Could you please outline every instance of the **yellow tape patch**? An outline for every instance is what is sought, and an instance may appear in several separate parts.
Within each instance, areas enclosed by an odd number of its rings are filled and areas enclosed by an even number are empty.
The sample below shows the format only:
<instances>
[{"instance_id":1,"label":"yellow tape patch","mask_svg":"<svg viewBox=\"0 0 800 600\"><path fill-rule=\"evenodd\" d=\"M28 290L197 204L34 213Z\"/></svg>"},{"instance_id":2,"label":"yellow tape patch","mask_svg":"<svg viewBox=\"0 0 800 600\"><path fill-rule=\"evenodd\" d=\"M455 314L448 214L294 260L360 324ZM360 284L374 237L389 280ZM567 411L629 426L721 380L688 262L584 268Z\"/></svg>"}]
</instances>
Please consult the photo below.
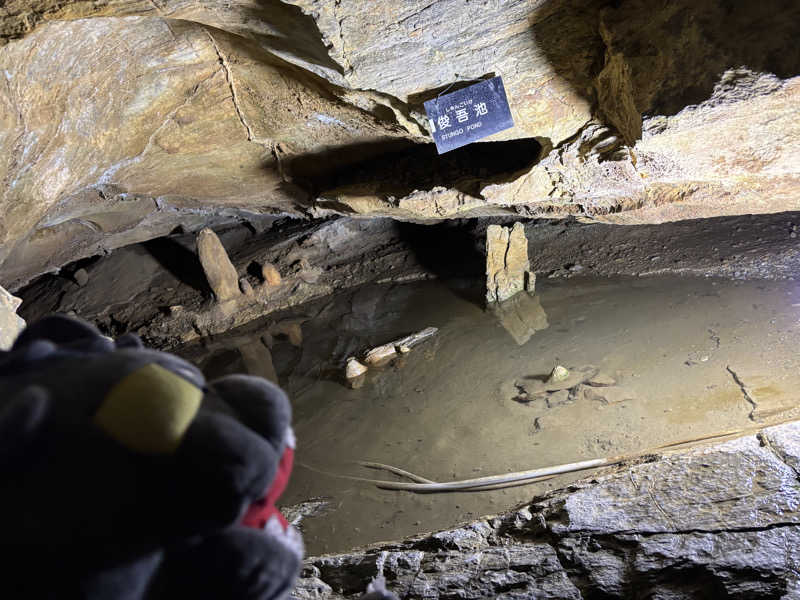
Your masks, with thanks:
<instances>
[{"instance_id":1,"label":"yellow tape patch","mask_svg":"<svg viewBox=\"0 0 800 600\"><path fill-rule=\"evenodd\" d=\"M198 410L202 399L202 391L190 382L156 364L149 364L126 376L108 393L105 400L95 415L93 421L110 436L128 448L147 454L174 453Z\"/></svg>"}]
</instances>

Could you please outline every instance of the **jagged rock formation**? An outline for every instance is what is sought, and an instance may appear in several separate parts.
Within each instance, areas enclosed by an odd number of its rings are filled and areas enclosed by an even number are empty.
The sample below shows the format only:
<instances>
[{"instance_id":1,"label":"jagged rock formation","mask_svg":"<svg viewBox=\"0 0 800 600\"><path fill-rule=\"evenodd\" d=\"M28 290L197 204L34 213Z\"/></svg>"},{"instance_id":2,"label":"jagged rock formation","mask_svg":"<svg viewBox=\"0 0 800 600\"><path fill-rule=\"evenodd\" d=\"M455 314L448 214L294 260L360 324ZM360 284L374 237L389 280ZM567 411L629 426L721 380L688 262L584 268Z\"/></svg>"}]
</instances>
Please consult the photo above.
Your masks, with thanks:
<instances>
[{"instance_id":1,"label":"jagged rock formation","mask_svg":"<svg viewBox=\"0 0 800 600\"><path fill-rule=\"evenodd\" d=\"M385 575L388 587L402 598L548 598L559 599L648 597L677 599L704 598L795 598L800 592L798 543L800 539L800 527L798 470L800 466L800 425L791 422L712 447L677 452L573 485L503 515L482 519L453 529L373 546L348 553L308 558L293 597L299 599L329 599L356 598L374 576Z\"/></svg>"},{"instance_id":2,"label":"jagged rock formation","mask_svg":"<svg viewBox=\"0 0 800 600\"><path fill-rule=\"evenodd\" d=\"M75 259L166 234L179 225L185 230L277 213L315 218L334 213L428 220L491 214L574 216L612 222L654 222L704 216L799 209L800 94L799 5L791 0L733 4L719 0L681 0L656 7L646 0L545 0L487 3L417 0L399 3L376 1L366 11L359 0L243 0L232 4L195 0L10 1L0 8L0 272L0 279L9 289ZM516 126L484 143L439 158L432 152L421 104L447 87L492 74L503 75Z\"/></svg>"},{"instance_id":3,"label":"jagged rock formation","mask_svg":"<svg viewBox=\"0 0 800 600\"><path fill-rule=\"evenodd\" d=\"M22 301L16 297L7 292L4 288L0 287L0 350L6 350L10 348L17 336L25 328L25 322L16 312Z\"/></svg>"},{"instance_id":4,"label":"jagged rock formation","mask_svg":"<svg viewBox=\"0 0 800 600\"><path fill-rule=\"evenodd\" d=\"M525 228L521 222L517 222L510 228L497 225L491 225L487 228L486 241L486 267L487 287L486 298L489 303L506 301L522 291L533 293L535 289L535 274L530 271L530 263L528 259L528 241L525 234Z\"/></svg>"}]
</instances>

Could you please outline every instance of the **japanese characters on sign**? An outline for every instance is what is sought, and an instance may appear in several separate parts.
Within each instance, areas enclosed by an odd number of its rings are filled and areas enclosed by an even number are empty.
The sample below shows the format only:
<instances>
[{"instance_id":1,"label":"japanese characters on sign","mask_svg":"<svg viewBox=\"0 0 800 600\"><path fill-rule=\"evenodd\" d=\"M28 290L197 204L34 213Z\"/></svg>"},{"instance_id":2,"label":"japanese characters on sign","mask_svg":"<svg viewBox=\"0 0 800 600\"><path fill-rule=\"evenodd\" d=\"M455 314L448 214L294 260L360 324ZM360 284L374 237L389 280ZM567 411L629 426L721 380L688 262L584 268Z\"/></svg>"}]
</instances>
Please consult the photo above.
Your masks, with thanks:
<instances>
[{"instance_id":1,"label":"japanese characters on sign","mask_svg":"<svg viewBox=\"0 0 800 600\"><path fill-rule=\"evenodd\" d=\"M424 103L429 122L429 126L439 154L452 150L514 126L501 77L494 77L448 94L442 95Z\"/></svg>"}]
</instances>

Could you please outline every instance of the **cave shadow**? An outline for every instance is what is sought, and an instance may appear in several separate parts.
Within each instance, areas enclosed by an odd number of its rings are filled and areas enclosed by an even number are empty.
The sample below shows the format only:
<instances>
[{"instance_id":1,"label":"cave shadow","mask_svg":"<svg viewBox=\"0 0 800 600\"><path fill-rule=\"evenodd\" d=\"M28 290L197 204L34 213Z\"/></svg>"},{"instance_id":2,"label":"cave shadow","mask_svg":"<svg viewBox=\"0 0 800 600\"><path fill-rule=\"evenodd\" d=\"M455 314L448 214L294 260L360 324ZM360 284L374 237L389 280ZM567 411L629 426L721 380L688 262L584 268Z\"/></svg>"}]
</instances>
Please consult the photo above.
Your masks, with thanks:
<instances>
[{"instance_id":1,"label":"cave shadow","mask_svg":"<svg viewBox=\"0 0 800 600\"><path fill-rule=\"evenodd\" d=\"M631 145L641 136L641 116L674 115L686 107L708 100L726 70L744 67L756 72L769 72L784 80L800 73L800 3L795 0L765 0L758 2L730 0L674 0L656 3L651 0L551 0L534 13L530 29L534 41L558 76L570 85L573 91L591 104L595 115L607 125L613 125ZM639 129L637 139L628 139L634 134L637 119Z\"/></svg>"},{"instance_id":2,"label":"cave shadow","mask_svg":"<svg viewBox=\"0 0 800 600\"><path fill-rule=\"evenodd\" d=\"M427 225L402 222L398 223L399 237L410 250L418 262L425 270L434 275L455 295L483 309L485 308L485 271L486 259L480 248L480 241L473 233L472 228L467 227L459 221L449 221L432 225Z\"/></svg>"},{"instance_id":3,"label":"cave shadow","mask_svg":"<svg viewBox=\"0 0 800 600\"><path fill-rule=\"evenodd\" d=\"M142 247L167 271L182 283L194 289L207 295L212 293L197 255L173 238L167 237L160 237L141 243Z\"/></svg>"},{"instance_id":4,"label":"cave shadow","mask_svg":"<svg viewBox=\"0 0 800 600\"><path fill-rule=\"evenodd\" d=\"M252 17L256 22L261 21L269 23L270 27L276 33L258 33L257 37L266 43L270 49L295 56L309 63L336 71L341 74L345 73L342 67L331 58L323 41L324 37L317 24L316 20L309 14L304 14L301 8L284 2L280 0L256 0L256 8L252 9Z\"/></svg>"},{"instance_id":5,"label":"cave shadow","mask_svg":"<svg viewBox=\"0 0 800 600\"><path fill-rule=\"evenodd\" d=\"M440 155L434 143L414 143L407 140L386 142L352 144L294 158L287 165L293 177L299 178L308 186L309 196L313 198L326 191L348 188L356 193L362 188L365 194L381 197L403 197L417 190L427 191L437 187L453 189L474 197L480 197L481 188L489 183L510 179L531 168L541 158L542 146L535 138L523 138L516 140L474 143Z\"/></svg>"}]
</instances>

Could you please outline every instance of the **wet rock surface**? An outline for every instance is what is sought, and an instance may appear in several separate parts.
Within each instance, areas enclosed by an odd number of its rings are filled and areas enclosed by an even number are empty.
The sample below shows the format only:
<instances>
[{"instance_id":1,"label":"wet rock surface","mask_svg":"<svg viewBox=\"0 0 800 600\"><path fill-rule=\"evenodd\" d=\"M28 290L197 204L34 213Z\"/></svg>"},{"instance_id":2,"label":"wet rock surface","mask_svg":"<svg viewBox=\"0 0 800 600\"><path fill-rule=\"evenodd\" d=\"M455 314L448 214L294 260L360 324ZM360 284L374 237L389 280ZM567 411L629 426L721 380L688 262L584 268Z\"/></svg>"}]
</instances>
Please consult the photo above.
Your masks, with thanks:
<instances>
[{"instance_id":1,"label":"wet rock surface","mask_svg":"<svg viewBox=\"0 0 800 600\"><path fill-rule=\"evenodd\" d=\"M799 592L800 486L796 469L800 455L800 424L788 423L717 445L674 452L613 472L600 473L498 516L481 519L460 527L395 542L382 543L343 554L307 558L302 576L293 594L293 598L351 598L364 590L372 577L385 575L388 587L402 598L696 598L700 597L757 598L793 598Z\"/></svg>"}]
</instances>

